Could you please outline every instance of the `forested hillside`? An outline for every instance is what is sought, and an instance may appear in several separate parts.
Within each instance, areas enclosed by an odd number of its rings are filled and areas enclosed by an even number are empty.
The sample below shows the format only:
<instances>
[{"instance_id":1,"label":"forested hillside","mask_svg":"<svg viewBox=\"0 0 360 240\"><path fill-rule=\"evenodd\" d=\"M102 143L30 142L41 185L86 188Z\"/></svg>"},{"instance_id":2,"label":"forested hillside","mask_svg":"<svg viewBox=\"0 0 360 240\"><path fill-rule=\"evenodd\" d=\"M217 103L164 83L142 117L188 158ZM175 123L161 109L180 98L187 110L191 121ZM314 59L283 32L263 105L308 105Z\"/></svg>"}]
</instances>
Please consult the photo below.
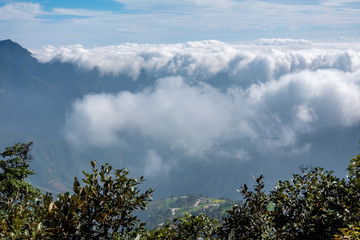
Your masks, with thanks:
<instances>
[{"instance_id":1,"label":"forested hillside","mask_svg":"<svg viewBox=\"0 0 360 240\"><path fill-rule=\"evenodd\" d=\"M183 217L187 214L193 215L197 215L204 214L212 218L219 220L227 215L227 211L231 210L235 204L241 204L241 202L222 198L220 199L208 197L202 194L189 194L187 195L170 197L165 199L152 201L148 204L147 209L143 211L139 211L137 214L140 220L146 223L146 227L148 230L156 228L163 225L167 220Z\"/></svg>"}]
</instances>

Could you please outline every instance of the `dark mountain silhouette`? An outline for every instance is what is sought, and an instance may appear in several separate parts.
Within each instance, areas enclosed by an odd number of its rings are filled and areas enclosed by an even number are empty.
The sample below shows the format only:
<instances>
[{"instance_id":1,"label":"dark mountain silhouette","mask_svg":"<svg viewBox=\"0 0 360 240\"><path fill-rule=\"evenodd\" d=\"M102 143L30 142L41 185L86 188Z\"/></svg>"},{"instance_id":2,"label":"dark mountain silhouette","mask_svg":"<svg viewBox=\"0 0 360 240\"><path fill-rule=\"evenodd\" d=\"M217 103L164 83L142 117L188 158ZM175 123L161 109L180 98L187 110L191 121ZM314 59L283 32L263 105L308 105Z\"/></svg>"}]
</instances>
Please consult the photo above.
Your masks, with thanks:
<instances>
[{"instance_id":1,"label":"dark mountain silhouette","mask_svg":"<svg viewBox=\"0 0 360 240\"><path fill-rule=\"evenodd\" d=\"M49 88L46 82L40 77L36 74L36 70L39 63L38 63L36 59L32 57L30 52L23 48L18 44L10 40L0 41L0 89L8 91L13 90L45 90Z\"/></svg>"},{"instance_id":2,"label":"dark mountain silhouette","mask_svg":"<svg viewBox=\"0 0 360 240\"><path fill-rule=\"evenodd\" d=\"M20 66L21 65L26 66L33 65L37 63L37 60L31 56L31 53L27 50L19 45L19 44L14 42L10 40L2 40L4 41L0 41L0 57L2 58L6 58L9 62L14 63Z\"/></svg>"}]
</instances>

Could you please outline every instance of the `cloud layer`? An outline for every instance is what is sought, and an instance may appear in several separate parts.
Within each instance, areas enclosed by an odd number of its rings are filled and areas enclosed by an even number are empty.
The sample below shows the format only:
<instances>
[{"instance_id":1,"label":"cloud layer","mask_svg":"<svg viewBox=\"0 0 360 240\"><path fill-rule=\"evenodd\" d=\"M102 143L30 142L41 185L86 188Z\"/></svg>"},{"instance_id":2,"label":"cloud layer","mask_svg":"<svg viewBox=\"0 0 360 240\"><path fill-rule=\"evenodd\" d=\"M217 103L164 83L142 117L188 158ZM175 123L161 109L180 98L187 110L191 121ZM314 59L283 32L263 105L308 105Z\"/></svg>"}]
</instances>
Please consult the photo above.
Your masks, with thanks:
<instances>
[{"instance_id":1,"label":"cloud layer","mask_svg":"<svg viewBox=\"0 0 360 240\"><path fill-rule=\"evenodd\" d=\"M313 72L307 70L301 72L287 75L278 79L254 85L245 90L237 86L232 87L224 91L215 88L205 83L193 85L189 85L180 77L170 77L157 80L155 85L137 93L123 92L116 95L106 94L88 95L75 103L67 121L67 140L76 145L110 146L118 143L123 135L134 134L139 136L148 137L157 142L168 145L169 149L178 149L195 156L213 155L219 150L214 147L227 143L243 139L255 143L265 141L270 148L296 147L298 135L310 133L331 127L347 127L358 123L360 119L360 90L359 86L360 72L346 73L335 70L318 70Z\"/></svg>"},{"instance_id":2,"label":"cloud layer","mask_svg":"<svg viewBox=\"0 0 360 240\"><path fill-rule=\"evenodd\" d=\"M228 44L217 41L188 42L183 44L124 44L114 46L86 48L80 45L65 46L57 48L48 45L39 51L33 51L35 57L44 62L55 60L74 63L81 68L87 70L98 68L103 74L126 75L134 80L138 79L142 71L147 75L159 78L166 76L181 76L198 81L203 81L212 77L219 73L225 73L236 82L247 82L251 81L260 82L278 78L283 75L308 69L312 71L319 69L335 69L345 72L353 72L360 69L359 43L345 43L325 44L315 43L305 40L283 39L261 39L249 44Z\"/></svg>"},{"instance_id":3,"label":"cloud layer","mask_svg":"<svg viewBox=\"0 0 360 240\"><path fill-rule=\"evenodd\" d=\"M222 158L240 161L247 161L252 158L252 151L265 152L286 152L297 153L310 150L311 140L300 145L299 138L331 129L354 127L360 123L360 61L358 44L341 45L312 43L307 41L296 41L288 39L268 40L263 39L248 45L231 45L215 41L195 42L172 45L144 45L128 44L104 48L86 49L80 46L63 47L58 49L48 48L45 53L36 53L43 62L53 59L72 62L84 69L99 68L103 74L117 74L129 76L136 82L140 77L151 75L154 81L149 81L147 86L134 92L124 91L117 94L90 94L75 102L68 114L65 127L67 140L74 145L82 147L90 146L105 147L117 145L136 144L137 139L147 139L150 148L144 150L146 171L159 172L164 169L171 169L172 165L160 156L168 151L175 151L184 157L196 159ZM218 78L217 84L213 84L209 79ZM226 79L231 82L222 85L221 81Z\"/></svg>"}]
</instances>

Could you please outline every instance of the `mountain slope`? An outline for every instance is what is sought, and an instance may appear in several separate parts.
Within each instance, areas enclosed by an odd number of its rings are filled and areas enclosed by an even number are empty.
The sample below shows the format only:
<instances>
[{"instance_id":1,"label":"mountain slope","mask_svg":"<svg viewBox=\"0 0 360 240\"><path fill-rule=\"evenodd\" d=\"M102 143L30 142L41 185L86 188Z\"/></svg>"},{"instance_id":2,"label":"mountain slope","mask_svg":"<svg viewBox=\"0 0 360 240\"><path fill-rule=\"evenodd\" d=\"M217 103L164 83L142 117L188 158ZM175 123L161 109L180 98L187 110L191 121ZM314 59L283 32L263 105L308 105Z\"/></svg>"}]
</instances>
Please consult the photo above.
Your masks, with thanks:
<instances>
[{"instance_id":1,"label":"mountain slope","mask_svg":"<svg viewBox=\"0 0 360 240\"><path fill-rule=\"evenodd\" d=\"M36 59L32 57L30 52L23 48L18 44L9 40L0 41L0 89L8 91L11 90L48 90L50 86L41 78L36 74L36 70L38 63Z\"/></svg>"},{"instance_id":2,"label":"mountain slope","mask_svg":"<svg viewBox=\"0 0 360 240\"><path fill-rule=\"evenodd\" d=\"M187 194L189 195L178 196L167 198L161 200L153 201L148 204L147 210L142 211L138 212L138 216L141 221L146 222L147 229L153 229L165 222L165 221L184 216L188 214L194 215L205 214L210 217L220 219L226 216L229 209L230 211L235 204L241 204L241 201L234 201L227 199L222 199L207 197L201 194Z\"/></svg>"}]
</instances>

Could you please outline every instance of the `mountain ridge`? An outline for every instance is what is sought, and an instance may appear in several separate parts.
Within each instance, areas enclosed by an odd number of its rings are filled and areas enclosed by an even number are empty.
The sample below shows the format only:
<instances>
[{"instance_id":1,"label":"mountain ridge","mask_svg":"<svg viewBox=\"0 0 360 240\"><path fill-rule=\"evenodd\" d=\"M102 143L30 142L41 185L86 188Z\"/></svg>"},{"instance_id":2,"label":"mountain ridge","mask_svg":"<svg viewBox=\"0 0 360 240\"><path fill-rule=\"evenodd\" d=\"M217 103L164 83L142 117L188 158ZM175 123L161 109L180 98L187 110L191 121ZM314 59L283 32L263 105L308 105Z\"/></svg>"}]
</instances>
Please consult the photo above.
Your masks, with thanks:
<instances>
[{"instance_id":1,"label":"mountain ridge","mask_svg":"<svg viewBox=\"0 0 360 240\"><path fill-rule=\"evenodd\" d=\"M35 74L37 68L38 62L32 55L28 50L22 47L17 43L10 40L4 40L0 42L0 89L5 90L41 90L48 89L49 85L40 77Z\"/></svg>"}]
</instances>

